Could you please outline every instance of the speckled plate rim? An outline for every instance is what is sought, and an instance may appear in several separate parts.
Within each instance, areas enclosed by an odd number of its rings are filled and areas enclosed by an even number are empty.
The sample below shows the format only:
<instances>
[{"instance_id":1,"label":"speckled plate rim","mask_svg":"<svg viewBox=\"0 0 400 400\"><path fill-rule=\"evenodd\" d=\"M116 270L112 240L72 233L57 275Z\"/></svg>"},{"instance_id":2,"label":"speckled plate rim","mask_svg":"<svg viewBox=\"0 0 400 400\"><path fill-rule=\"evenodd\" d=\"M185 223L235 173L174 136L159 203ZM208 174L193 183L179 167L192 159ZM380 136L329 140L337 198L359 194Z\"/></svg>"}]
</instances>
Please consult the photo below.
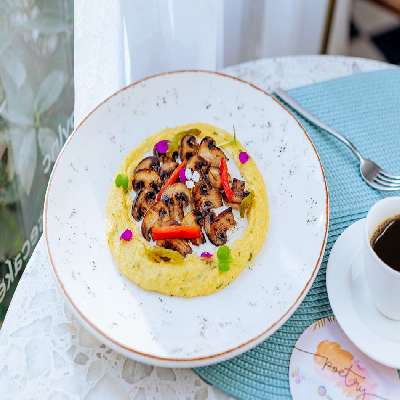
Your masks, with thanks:
<instances>
[{"instance_id":1,"label":"speckled plate rim","mask_svg":"<svg viewBox=\"0 0 400 400\"><path fill-rule=\"evenodd\" d=\"M291 316L299 306L311 287L317 275L324 254L328 236L329 218L329 197L326 176L317 149L301 123L278 99L272 96L264 90L252 83L242 79L225 73L207 70L193 70L189 69L165 72L151 75L128 85L118 90L101 102L84 117L68 138L58 156L50 176L44 203L44 234L51 267L57 282L71 309L82 325L96 337L114 350L129 358L142 362L158 366L180 368L194 368L214 364L235 357L256 346L279 329ZM85 316L75 303L65 288L57 271L57 267L51 252L48 235L48 199L56 170L65 150L74 136L78 134L80 128L93 113L115 96L146 81L164 76L184 73L195 73L215 75L220 77L234 80L251 87L272 99L297 122L314 152L319 164L323 180L323 185L325 197L325 230L319 254L309 279L297 298L281 317L255 337L235 347L220 353L213 354L205 357L181 358L160 357L154 354L148 354L126 346L106 334Z\"/></svg>"}]
</instances>

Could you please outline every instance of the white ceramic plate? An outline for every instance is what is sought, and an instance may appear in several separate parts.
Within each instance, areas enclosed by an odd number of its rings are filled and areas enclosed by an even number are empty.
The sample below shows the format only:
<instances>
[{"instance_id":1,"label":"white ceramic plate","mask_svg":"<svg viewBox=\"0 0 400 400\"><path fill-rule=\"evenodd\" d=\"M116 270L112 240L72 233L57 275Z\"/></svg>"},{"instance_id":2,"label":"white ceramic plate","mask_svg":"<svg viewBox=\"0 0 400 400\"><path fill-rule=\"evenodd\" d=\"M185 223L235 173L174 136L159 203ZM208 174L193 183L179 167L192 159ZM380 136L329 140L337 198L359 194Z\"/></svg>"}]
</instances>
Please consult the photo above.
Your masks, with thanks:
<instances>
[{"instance_id":1,"label":"white ceramic plate","mask_svg":"<svg viewBox=\"0 0 400 400\"><path fill-rule=\"evenodd\" d=\"M364 234L364 218L349 226L337 240L330 254L327 269L327 284L328 294L332 309L340 326L354 344L363 352L373 359L382 364L396 369L400 369L400 321L391 320L385 317L376 309L370 296L367 282L364 274L363 255L362 251L363 245L362 239Z\"/></svg>"},{"instance_id":2,"label":"white ceramic plate","mask_svg":"<svg viewBox=\"0 0 400 400\"><path fill-rule=\"evenodd\" d=\"M227 75L201 71L183 71L158 75L136 83L114 94L101 104L81 123L68 140L57 161L50 180L45 205L45 234L52 267L66 297L81 322L103 342L127 356L137 360L163 366L190 367L210 364L230 358L256 345L279 328L295 310L308 291L317 273L326 242L328 222L328 197L324 175L315 149L302 127L277 101L255 86ZM144 291L125 279L118 273L105 240L105 207L107 195L115 173L127 153L149 135L162 129L192 122L207 122L231 131L233 123L240 138L264 175L270 203L270 226L267 240L252 269L245 270L229 287L211 296L188 299L170 297Z\"/></svg>"}]
</instances>

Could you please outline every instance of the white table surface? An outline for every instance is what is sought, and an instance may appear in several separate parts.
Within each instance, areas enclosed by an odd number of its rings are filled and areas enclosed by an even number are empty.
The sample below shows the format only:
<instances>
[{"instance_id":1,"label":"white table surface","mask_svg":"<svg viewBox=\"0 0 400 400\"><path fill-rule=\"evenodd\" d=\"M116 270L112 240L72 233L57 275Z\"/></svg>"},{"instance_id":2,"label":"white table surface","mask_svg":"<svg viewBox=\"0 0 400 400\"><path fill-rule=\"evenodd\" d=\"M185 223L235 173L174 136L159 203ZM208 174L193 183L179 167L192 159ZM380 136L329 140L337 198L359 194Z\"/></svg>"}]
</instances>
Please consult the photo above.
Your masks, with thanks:
<instances>
[{"instance_id":1,"label":"white table surface","mask_svg":"<svg viewBox=\"0 0 400 400\"><path fill-rule=\"evenodd\" d=\"M16 291L0 333L0 400L32 399L51 400L110 400L119 399L139 400L174 399L185 400L228 399L226 395L203 382L192 370L154 368L127 359L104 346L84 330L71 315L56 285L51 272L43 237L39 242ZM309 56L267 59L228 68L227 72L252 82L270 92L278 85L288 89L298 86L364 71L386 68L387 64L370 60L340 57ZM78 120L106 95L105 88L99 88L94 80L89 85L87 80L80 90L76 87L76 105L79 109Z\"/></svg>"}]
</instances>

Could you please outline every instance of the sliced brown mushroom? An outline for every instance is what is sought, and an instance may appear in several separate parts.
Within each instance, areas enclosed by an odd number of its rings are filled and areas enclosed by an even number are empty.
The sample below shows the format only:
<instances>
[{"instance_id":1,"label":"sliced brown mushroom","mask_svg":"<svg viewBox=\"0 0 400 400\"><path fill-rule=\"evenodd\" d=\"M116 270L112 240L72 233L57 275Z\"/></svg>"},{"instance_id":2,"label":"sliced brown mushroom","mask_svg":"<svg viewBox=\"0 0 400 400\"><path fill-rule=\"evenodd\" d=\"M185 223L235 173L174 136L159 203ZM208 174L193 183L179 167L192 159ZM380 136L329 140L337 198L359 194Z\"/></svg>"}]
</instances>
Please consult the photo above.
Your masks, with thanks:
<instances>
[{"instance_id":1,"label":"sliced brown mushroom","mask_svg":"<svg viewBox=\"0 0 400 400\"><path fill-rule=\"evenodd\" d=\"M221 177L220 169L216 167L210 167L207 172L206 175L210 183L213 187L217 189L221 189L222 188L222 184Z\"/></svg>"},{"instance_id":2,"label":"sliced brown mushroom","mask_svg":"<svg viewBox=\"0 0 400 400\"><path fill-rule=\"evenodd\" d=\"M135 172L141 170L153 170L157 172L160 166L160 162L158 158L154 156L150 156L146 157L142 160L139 163L136 167L135 170Z\"/></svg>"},{"instance_id":3,"label":"sliced brown mushroom","mask_svg":"<svg viewBox=\"0 0 400 400\"><path fill-rule=\"evenodd\" d=\"M249 192L245 189L245 182L234 178L232 182L231 186L233 193L233 197L231 202L230 203L226 197L225 193L223 193L223 197L226 205L231 207L234 209L238 210L240 209L240 205L244 198L248 196Z\"/></svg>"},{"instance_id":4,"label":"sliced brown mushroom","mask_svg":"<svg viewBox=\"0 0 400 400\"><path fill-rule=\"evenodd\" d=\"M198 155L204 158L211 166L219 168L220 164L220 159L226 156L221 149L216 146L215 140L208 136L207 136L202 139L198 152Z\"/></svg>"},{"instance_id":5,"label":"sliced brown mushroom","mask_svg":"<svg viewBox=\"0 0 400 400\"><path fill-rule=\"evenodd\" d=\"M178 163L171 158L167 156L163 156L162 158L161 156L161 166L159 170L161 181L165 181L172 173L177 167Z\"/></svg>"},{"instance_id":6,"label":"sliced brown mushroom","mask_svg":"<svg viewBox=\"0 0 400 400\"><path fill-rule=\"evenodd\" d=\"M190 158L185 167L193 171L204 172L208 169L208 163L205 159L198 155L194 155L194 156Z\"/></svg>"},{"instance_id":7,"label":"sliced brown mushroom","mask_svg":"<svg viewBox=\"0 0 400 400\"><path fill-rule=\"evenodd\" d=\"M144 188L138 193L136 198L132 206L131 212L132 216L136 221L140 221L149 209L156 201L156 191L151 188Z\"/></svg>"},{"instance_id":8,"label":"sliced brown mushroom","mask_svg":"<svg viewBox=\"0 0 400 400\"><path fill-rule=\"evenodd\" d=\"M156 245L158 246L177 251L183 256L185 257L187 255L192 253L192 249L190 245L187 240L181 239L167 239L163 240L160 240L156 241Z\"/></svg>"},{"instance_id":9,"label":"sliced brown mushroom","mask_svg":"<svg viewBox=\"0 0 400 400\"><path fill-rule=\"evenodd\" d=\"M191 135L185 135L181 140L179 150L179 155L181 160L188 160L191 158L197 153L199 145L198 144L195 136Z\"/></svg>"},{"instance_id":10,"label":"sliced brown mushroom","mask_svg":"<svg viewBox=\"0 0 400 400\"><path fill-rule=\"evenodd\" d=\"M141 230L142 234L146 240L151 241L151 228L161 226L168 224L170 219L168 206L162 202L158 202L152 206L146 213L141 226Z\"/></svg>"},{"instance_id":11,"label":"sliced brown mushroom","mask_svg":"<svg viewBox=\"0 0 400 400\"><path fill-rule=\"evenodd\" d=\"M234 178L231 185L232 189L234 195L233 196L232 202L235 203L240 204L245 197L249 194L249 192L245 190L245 181L242 181L238 179Z\"/></svg>"},{"instance_id":12,"label":"sliced brown mushroom","mask_svg":"<svg viewBox=\"0 0 400 400\"><path fill-rule=\"evenodd\" d=\"M133 190L138 191L144 188L149 188L153 189L157 191L161 188L161 181L160 177L157 172L151 169L142 169L135 172L133 177L132 184Z\"/></svg>"},{"instance_id":13,"label":"sliced brown mushroom","mask_svg":"<svg viewBox=\"0 0 400 400\"><path fill-rule=\"evenodd\" d=\"M191 210L190 212L185 215L182 221L182 225L197 226L200 228L200 226L202 222L202 214L199 212L195 210ZM192 239L190 240L192 244L197 246L203 243L205 243L205 238L203 232L201 232L201 236L200 238Z\"/></svg>"},{"instance_id":14,"label":"sliced brown mushroom","mask_svg":"<svg viewBox=\"0 0 400 400\"><path fill-rule=\"evenodd\" d=\"M192 193L195 206L199 211L209 210L213 208L217 208L223 206L222 198L219 190L212 187L208 180L202 178L195 186Z\"/></svg>"},{"instance_id":15,"label":"sliced brown mushroom","mask_svg":"<svg viewBox=\"0 0 400 400\"><path fill-rule=\"evenodd\" d=\"M215 246L219 246L224 245L227 241L227 231L235 226L236 222L233 215L231 206L225 210L221 212L217 217L214 212L210 212L205 218L204 225L206 233L209 239Z\"/></svg>"},{"instance_id":16,"label":"sliced brown mushroom","mask_svg":"<svg viewBox=\"0 0 400 400\"><path fill-rule=\"evenodd\" d=\"M171 219L179 222L183 219L184 215L184 208L189 205L190 201L190 193L188 189L185 184L179 182L171 185L163 192L161 198L168 206Z\"/></svg>"}]
</instances>

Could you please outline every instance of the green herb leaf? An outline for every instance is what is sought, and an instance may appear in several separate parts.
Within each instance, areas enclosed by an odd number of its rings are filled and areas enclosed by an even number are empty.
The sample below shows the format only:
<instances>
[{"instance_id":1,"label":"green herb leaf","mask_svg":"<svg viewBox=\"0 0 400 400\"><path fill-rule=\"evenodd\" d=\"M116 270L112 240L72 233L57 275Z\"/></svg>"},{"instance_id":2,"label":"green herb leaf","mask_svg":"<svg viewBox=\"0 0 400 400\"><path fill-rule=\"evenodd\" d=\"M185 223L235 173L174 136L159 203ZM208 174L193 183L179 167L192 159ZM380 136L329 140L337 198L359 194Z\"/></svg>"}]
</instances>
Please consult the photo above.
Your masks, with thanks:
<instances>
[{"instance_id":1,"label":"green herb leaf","mask_svg":"<svg viewBox=\"0 0 400 400\"><path fill-rule=\"evenodd\" d=\"M223 261L219 261L218 265L219 269L219 272L225 272L229 271L230 267L230 263L228 262Z\"/></svg>"},{"instance_id":2,"label":"green herb leaf","mask_svg":"<svg viewBox=\"0 0 400 400\"><path fill-rule=\"evenodd\" d=\"M248 195L243 199L240 205L240 217L243 218L244 218L250 209L253 203L254 199L254 192L252 191L250 191Z\"/></svg>"},{"instance_id":3,"label":"green herb leaf","mask_svg":"<svg viewBox=\"0 0 400 400\"><path fill-rule=\"evenodd\" d=\"M202 132L198 129L193 128L193 129L186 130L181 132L178 132L174 137L169 143L168 151L167 152L167 156L172 157L173 153L177 151L178 151L180 143L183 137L187 135L199 136Z\"/></svg>"},{"instance_id":4,"label":"green herb leaf","mask_svg":"<svg viewBox=\"0 0 400 400\"><path fill-rule=\"evenodd\" d=\"M224 246L219 247L217 251L217 255L218 259L221 259L228 260L230 256L230 250L228 246L226 245L222 245Z\"/></svg>"},{"instance_id":5,"label":"green herb leaf","mask_svg":"<svg viewBox=\"0 0 400 400\"><path fill-rule=\"evenodd\" d=\"M233 133L234 131L233 139L226 142L220 143L222 144L218 144L218 147L224 147L233 145L237 145L237 139L235 127L233 125Z\"/></svg>"},{"instance_id":6,"label":"green herb leaf","mask_svg":"<svg viewBox=\"0 0 400 400\"><path fill-rule=\"evenodd\" d=\"M153 261L159 262L164 261L174 263L181 263L184 261L184 257L178 252L174 250L160 247L154 247L148 248L146 245L145 249L145 253L149 258L155 260Z\"/></svg>"},{"instance_id":7,"label":"green herb leaf","mask_svg":"<svg viewBox=\"0 0 400 400\"><path fill-rule=\"evenodd\" d=\"M124 189L124 190L128 190L129 181L127 176L124 174L118 174L115 180L115 183L117 187L120 187Z\"/></svg>"},{"instance_id":8,"label":"green herb leaf","mask_svg":"<svg viewBox=\"0 0 400 400\"><path fill-rule=\"evenodd\" d=\"M225 272L229 271L230 267L230 264L232 260L231 256L231 252L229 247L225 245L222 246L217 249L218 267L220 272Z\"/></svg>"}]
</instances>

